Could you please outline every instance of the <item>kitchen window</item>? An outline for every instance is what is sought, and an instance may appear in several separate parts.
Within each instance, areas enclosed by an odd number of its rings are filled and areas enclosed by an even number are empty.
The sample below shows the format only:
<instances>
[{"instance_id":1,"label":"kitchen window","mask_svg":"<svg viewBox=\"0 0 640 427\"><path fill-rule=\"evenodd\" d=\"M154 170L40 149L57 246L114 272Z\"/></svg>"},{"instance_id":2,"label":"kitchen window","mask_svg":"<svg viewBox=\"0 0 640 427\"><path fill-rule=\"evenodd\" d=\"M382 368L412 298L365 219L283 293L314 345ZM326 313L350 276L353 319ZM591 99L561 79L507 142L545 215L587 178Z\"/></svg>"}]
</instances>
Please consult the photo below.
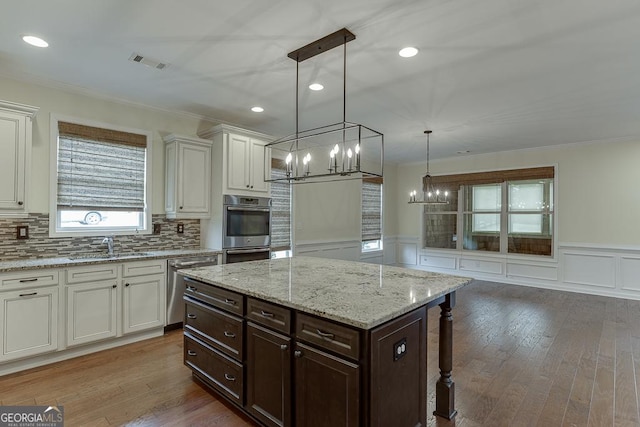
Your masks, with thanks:
<instances>
[{"instance_id":1,"label":"kitchen window","mask_svg":"<svg viewBox=\"0 0 640 427\"><path fill-rule=\"evenodd\" d=\"M287 180L271 182L271 257L276 258L287 257L291 256L291 185ZM286 164L281 160L272 158L271 179L282 179L286 178Z\"/></svg>"},{"instance_id":2,"label":"kitchen window","mask_svg":"<svg viewBox=\"0 0 640 427\"><path fill-rule=\"evenodd\" d=\"M452 249L501 253L551 256L553 247L554 185L554 167L549 167L515 170L475 173L433 177L436 186L447 189L452 195L449 205L424 205L424 248ZM458 204L458 198L463 202Z\"/></svg>"},{"instance_id":3,"label":"kitchen window","mask_svg":"<svg viewBox=\"0 0 640 427\"><path fill-rule=\"evenodd\" d=\"M111 234L150 233L151 184L151 169L150 165L151 141L150 133L142 130L123 129L108 125L71 119L52 117L52 159L56 160L51 170L51 197L50 234L55 236L68 235L82 235L89 236Z\"/></svg>"},{"instance_id":4,"label":"kitchen window","mask_svg":"<svg viewBox=\"0 0 640 427\"><path fill-rule=\"evenodd\" d=\"M383 186L382 178L364 178L362 181L362 252L378 251L383 249L382 240L382 220Z\"/></svg>"}]
</instances>

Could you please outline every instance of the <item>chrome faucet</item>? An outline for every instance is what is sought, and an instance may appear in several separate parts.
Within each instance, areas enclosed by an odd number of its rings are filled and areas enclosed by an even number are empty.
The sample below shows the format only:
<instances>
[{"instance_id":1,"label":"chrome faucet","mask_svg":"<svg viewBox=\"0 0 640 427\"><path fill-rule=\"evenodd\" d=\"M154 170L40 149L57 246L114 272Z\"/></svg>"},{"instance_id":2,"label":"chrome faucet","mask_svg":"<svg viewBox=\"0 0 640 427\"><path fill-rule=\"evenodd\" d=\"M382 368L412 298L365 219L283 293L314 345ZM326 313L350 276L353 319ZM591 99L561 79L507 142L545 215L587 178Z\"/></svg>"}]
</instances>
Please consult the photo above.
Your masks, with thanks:
<instances>
[{"instance_id":1,"label":"chrome faucet","mask_svg":"<svg viewBox=\"0 0 640 427\"><path fill-rule=\"evenodd\" d=\"M104 237L102 243L104 244L106 243L107 244L108 252L108 256L110 257L114 256L114 254L113 250L114 244L113 235Z\"/></svg>"}]
</instances>

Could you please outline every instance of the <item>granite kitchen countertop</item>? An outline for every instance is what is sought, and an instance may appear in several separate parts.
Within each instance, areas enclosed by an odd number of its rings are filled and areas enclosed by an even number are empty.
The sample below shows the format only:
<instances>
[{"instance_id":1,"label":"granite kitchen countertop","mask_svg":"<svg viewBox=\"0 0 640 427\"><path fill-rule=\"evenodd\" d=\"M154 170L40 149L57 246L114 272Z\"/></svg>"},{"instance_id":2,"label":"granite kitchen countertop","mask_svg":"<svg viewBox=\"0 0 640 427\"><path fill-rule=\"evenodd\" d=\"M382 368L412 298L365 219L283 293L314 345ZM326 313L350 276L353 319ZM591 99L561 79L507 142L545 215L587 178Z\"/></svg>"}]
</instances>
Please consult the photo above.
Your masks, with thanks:
<instances>
[{"instance_id":1,"label":"granite kitchen countertop","mask_svg":"<svg viewBox=\"0 0 640 427\"><path fill-rule=\"evenodd\" d=\"M214 249L196 249L164 250L116 253L115 257L108 257L106 253L98 253L71 255L63 257L49 258L35 258L6 261L0 261L0 273L5 272L36 269L70 267L74 266L98 264L167 258L167 259L191 256L208 255L218 255L222 251Z\"/></svg>"},{"instance_id":2,"label":"granite kitchen countertop","mask_svg":"<svg viewBox=\"0 0 640 427\"><path fill-rule=\"evenodd\" d=\"M370 329L469 284L472 279L463 277L398 267L358 262L296 256L292 258L264 260L180 270L181 274L194 279L311 314L364 329Z\"/></svg>"}]
</instances>

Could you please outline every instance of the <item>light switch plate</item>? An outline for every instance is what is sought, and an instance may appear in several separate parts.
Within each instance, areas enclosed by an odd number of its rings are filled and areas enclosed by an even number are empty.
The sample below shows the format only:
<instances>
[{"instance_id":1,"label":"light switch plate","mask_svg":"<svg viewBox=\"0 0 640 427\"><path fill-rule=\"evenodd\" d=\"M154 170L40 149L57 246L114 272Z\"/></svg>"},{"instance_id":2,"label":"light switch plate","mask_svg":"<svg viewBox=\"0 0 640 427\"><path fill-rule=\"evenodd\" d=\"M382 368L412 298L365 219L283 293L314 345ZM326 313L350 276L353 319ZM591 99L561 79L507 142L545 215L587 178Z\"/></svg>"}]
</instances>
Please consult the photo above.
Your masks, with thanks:
<instances>
[{"instance_id":1,"label":"light switch plate","mask_svg":"<svg viewBox=\"0 0 640 427\"><path fill-rule=\"evenodd\" d=\"M24 225L26 226L17 226L16 231L17 229L17 239L28 239L29 237L28 226Z\"/></svg>"}]
</instances>

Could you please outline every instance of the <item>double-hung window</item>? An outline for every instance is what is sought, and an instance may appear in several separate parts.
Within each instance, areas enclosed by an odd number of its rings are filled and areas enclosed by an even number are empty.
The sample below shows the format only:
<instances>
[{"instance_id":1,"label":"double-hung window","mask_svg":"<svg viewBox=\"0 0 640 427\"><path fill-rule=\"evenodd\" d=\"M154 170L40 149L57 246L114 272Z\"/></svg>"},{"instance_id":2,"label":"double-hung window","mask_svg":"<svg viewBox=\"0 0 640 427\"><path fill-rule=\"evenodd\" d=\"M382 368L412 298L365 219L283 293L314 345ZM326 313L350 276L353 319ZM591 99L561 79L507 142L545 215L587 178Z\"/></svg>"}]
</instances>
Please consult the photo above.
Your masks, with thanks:
<instances>
[{"instance_id":1,"label":"double-hung window","mask_svg":"<svg viewBox=\"0 0 640 427\"><path fill-rule=\"evenodd\" d=\"M122 129L106 125L52 117L52 155L52 159L50 235L90 235L141 233L150 233L151 213L151 170L150 165L151 139L149 131Z\"/></svg>"},{"instance_id":2,"label":"double-hung window","mask_svg":"<svg viewBox=\"0 0 640 427\"><path fill-rule=\"evenodd\" d=\"M287 257L291 255L291 184L286 180L271 182L271 197L272 201L271 210L271 256L274 258ZM286 178L286 167L284 161L277 159L272 159L271 175L272 179L282 179Z\"/></svg>"},{"instance_id":3,"label":"double-hung window","mask_svg":"<svg viewBox=\"0 0 640 427\"><path fill-rule=\"evenodd\" d=\"M438 185L445 187L453 194L449 205L425 205L424 218L425 248L439 248L502 253L551 256L553 245L553 223L554 207L553 203L554 167L542 167L525 169L453 175L433 177Z\"/></svg>"}]
</instances>

